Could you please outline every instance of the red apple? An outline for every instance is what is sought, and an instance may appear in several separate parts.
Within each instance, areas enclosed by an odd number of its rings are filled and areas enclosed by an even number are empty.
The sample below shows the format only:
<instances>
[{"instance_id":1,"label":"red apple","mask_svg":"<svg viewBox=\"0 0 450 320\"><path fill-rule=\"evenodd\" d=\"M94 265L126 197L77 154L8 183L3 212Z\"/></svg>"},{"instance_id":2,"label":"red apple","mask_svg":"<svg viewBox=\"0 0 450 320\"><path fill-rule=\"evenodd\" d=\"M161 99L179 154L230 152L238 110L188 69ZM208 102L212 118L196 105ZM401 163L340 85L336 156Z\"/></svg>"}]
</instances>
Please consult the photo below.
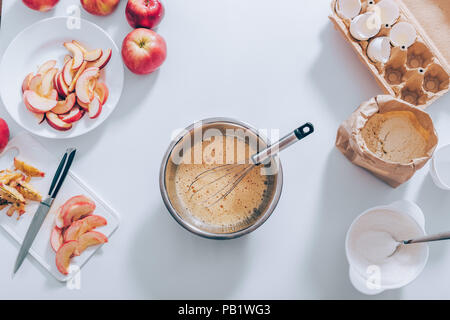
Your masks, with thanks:
<instances>
[{"instance_id":1,"label":"red apple","mask_svg":"<svg viewBox=\"0 0 450 320\"><path fill-rule=\"evenodd\" d=\"M129 0L126 7L126 16L127 20L131 27L136 28L148 28L150 29L156 27L164 17L164 8L159 0Z\"/></svg>"},{"instance_id":2,"label":"red apple","mask_svg":"<svg viewBox=\"0 0 450 320\"><path fill-rule=\"evenodd\" d=\"M162 65L166 58L166 44L164 39L158 34L151 30L143 28L138 28L128 34L122 44L122 55L124 63L133 73L140 74L147 74L152 72L159 68Z\"/></svg>"},{"instance_id":3,"label":"red apple","mask_svg":"<svg viewBox=\"0 0 450 320\"><path fill-rule=\"evenodd\" d=\"M59 1L60 0L23 0L23 3L28 7L31 9L43 12L48 11L54 7Z\"/></svg>"},{"instance_id":4,"label":"red apple","mask_svg":"<svg viewBox=\"0 0 450 320\"><path fill-rule=\"evenodd\" d=\"M90 13L94 15L103 16L111 14L117 7L119 3L119 0L80 0L81 3L84 9Z\"/></svg>"},{"instance_id":5,"label":"red apple","mask_svg":"<svg viewBox=\"0 0 450 320\"><path fill-rule=\"evenodd\" d=\"M10 135L9 128L6 122L6 121L1 118L0 119L0 153L3 152L3 151L8 143Z\"/></svg>"}]
</instances>

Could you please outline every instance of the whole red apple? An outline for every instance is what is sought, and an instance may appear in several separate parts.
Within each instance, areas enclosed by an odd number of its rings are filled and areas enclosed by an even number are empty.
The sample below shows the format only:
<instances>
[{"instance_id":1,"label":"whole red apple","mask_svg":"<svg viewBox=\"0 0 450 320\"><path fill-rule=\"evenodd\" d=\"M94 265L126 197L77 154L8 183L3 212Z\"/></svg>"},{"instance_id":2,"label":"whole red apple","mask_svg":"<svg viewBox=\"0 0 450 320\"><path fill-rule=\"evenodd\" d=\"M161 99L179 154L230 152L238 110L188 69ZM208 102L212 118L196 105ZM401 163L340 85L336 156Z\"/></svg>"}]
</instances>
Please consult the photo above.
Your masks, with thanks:
<instances>
[{"instance_id":1,"label":"whole red apple","mask_svg":"<svg viewBox=\"0 0 450 320\"><path fill-rule=\"evenodd\" d=\"M150 29L156 27L164 17L164 8L162 4L159 0L129 0L126 7L126 16L127 20L131 27L136 28L141 28L141 27Z\"/></svg>"},{"instance_id":2,"label":"whole red apple","mask_svg":"<svg viewBox=\"0 0 450 320\"><path fill-rule=\"evenodd\" d=\"M0 119L0 154L4 150L8 143L10 135L9 128L5 120L1 118Z\"/></svg>"},{"instance_id":3,"label":"whole red apple","mask_svg":"<svg viewBox=\"0 0 450 320\"><path fill-rule=\"evenodd\" d=\"M23 3L28 7L31 9L39 11L44 12L51 10L59 1L60 0L23 0Z\"/></svg>"},{"instance_id":4,"label":"whole red apple","mask_svg":"<svg viewBox=\"0 0 450 320\"><path fill-rule=\"evenodd\" d=\"M162 65L166 58L166 44L163 38L152 30L143 28L138 28L129 33L124 40L122 44L122 57L125 64L133 73L140 74L147 74L152 72L159 68Z\"/></svg>"},{"instance_id":5,"label":"whole red apple","mask_svg":"<svg viewBox=\"0 0 450 320\"><path fill-rule=\"evenodd\" d=\"M111 14L117 7L119 3L120 0L80 0L81 3L84 9L93 15L104 16Z\"/></svg>"}]
</instances>

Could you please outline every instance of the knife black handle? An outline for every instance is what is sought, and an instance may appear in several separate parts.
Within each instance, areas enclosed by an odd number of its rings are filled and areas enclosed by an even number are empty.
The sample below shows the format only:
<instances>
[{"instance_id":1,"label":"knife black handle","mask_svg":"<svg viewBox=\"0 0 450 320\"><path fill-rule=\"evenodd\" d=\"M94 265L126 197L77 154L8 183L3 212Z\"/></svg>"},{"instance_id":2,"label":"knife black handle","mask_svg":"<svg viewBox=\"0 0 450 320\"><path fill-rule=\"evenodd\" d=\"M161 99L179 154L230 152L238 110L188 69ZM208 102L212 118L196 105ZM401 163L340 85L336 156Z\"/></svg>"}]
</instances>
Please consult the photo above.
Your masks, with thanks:
<instances>
[{"instance_id":1,"label":"knife black handle","mask_svg":"<svg viewBox=\"0 0 450 320\"><path fill-rule=\"evenodd\" d=\"M55 198L61 187L64 181L71 166L75 156L76 150L75 148L70 148L66 150L66 152L61 160L59 165L56 171L50 187L49 194L51 198Z\"/></svg>"}]
</instances>

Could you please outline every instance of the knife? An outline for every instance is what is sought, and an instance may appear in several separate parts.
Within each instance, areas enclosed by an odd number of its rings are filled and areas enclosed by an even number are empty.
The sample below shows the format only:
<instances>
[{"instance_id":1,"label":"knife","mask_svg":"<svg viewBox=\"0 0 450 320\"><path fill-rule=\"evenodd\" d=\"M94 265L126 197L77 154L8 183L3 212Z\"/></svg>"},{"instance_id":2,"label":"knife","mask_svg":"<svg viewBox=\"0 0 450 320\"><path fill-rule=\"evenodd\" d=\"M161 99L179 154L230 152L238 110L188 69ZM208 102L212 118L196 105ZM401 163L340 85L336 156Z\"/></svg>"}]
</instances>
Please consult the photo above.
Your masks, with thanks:
<instances>
[{"instance_id":1,"label":"knife","mask_svg":"<svg viewBox=\"0 0 450 320\"><path fill-rule=\"evenodd\" d=\"M53 202L65 179L73 161L76 152L76 148L68 148L65 153L57 169L51 184L47 198L41 202L33 218L29 228L26 234L18 255L16 261L13 273L15 274L21 266L31 247L33 242L39 231L50 209Z\"/></svg>"}]
</instances>

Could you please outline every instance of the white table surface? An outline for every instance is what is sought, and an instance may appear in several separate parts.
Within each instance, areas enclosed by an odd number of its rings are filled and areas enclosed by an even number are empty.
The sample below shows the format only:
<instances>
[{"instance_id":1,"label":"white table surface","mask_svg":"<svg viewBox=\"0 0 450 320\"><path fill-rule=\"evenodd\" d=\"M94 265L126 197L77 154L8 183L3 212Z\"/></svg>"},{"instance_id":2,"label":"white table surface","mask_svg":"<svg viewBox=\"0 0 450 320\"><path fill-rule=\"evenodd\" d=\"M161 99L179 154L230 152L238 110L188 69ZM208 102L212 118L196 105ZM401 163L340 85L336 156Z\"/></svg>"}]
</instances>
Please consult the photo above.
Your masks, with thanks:
<instances>
[{"instance_id":1,"label":"white table surface","mask_svg":"<svg viewBox=\"0 0 450 320\"><path fill-rule=\"evenodd\" d=\"M336 129L360 103L382 92L375 81L328 19L329 0L232 0L222 1L200 0L165 0L166 15L158 30L168 43L168 57L161 70L149 76L138 76L126 71L124 92L116 110L104 124L85 136L65 141L39 140L57 155L70 145L79 149L73 169L121 214L122 224L106 246L82 269L81 290L70 290L54 279L34 261L27 259L19 273L12 280L11 273L19 246L0 230L0 298L85 299L149 299L153 298L230 299L275 299L382 298L387 299L450 298L450 244L444 242L431 244L429 263L416 281L404 288L372 297L359 294L348 281L348 267L344 252L344 238L351 221L367 208L405 198L416 202L425 212L427 232L450 230L450 194L435 187L430 177L428 164L407 183L397 189L393 189L345 159L334 147ZM174 129L184 127L196 120L213 116L228 116L246 121L259 128L278 128L285 133L306 121L315 123L315 134L282 154L284 174L284 188L280 203L269 220L254 233L239 239L223 242L201 238L187 232L172 219L161 200L158 183L160 161ZM76 0L61 0L56 9L46 14L27 9L19 0L4 0L0 36L0 55L19 31L40 19L65 14L68 5L80 3ZM109 17L95 17L82 10L82 16L106 29L120 48L122 40L131 29L124 16L126 1L122 0L116 12ZM429 108L442 144L450 143L450 96L446 95ZM128 171L132 175L138 171L140 177L130 183L122 182L114 173ZM14 136L21 130L1 107L0 116L6 119Z\"/></svg>"}]
</instances>

